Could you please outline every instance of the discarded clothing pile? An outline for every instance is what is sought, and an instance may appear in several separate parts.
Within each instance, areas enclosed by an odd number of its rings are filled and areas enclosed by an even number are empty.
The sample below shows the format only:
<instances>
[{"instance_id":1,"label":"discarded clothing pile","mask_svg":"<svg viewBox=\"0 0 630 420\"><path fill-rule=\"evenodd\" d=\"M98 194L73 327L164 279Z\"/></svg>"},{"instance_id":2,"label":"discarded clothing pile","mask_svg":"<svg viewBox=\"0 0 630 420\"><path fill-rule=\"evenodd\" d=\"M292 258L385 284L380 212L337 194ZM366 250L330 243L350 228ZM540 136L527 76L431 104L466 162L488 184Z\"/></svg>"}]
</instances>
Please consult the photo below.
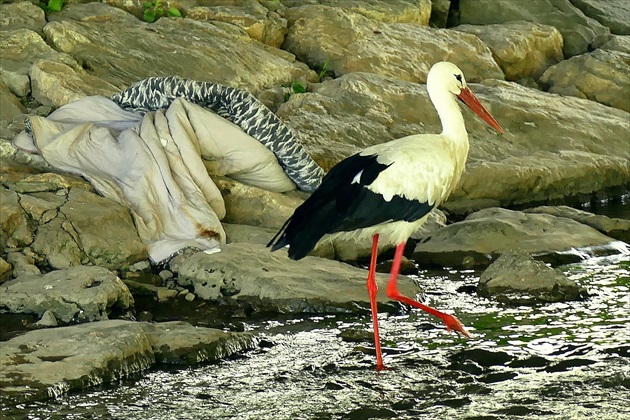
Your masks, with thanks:
<instances>
[{"instance_id":1,"label":"discarded clothing pile","mask_svg":"<svg viewBox=\"0 0 630 420\"><path fill-rule=\"evenodd\" d=\"M26 128L14 141L16 147L40 155L55 168L84 176L99 193L131 209L139 235L147 246L151 260L156 263L164 261L183 248L190 247L209 249L225 243L225 233L220 222L226 211L222 196L209 175L223 175L246 184L277 192L285 192L296 188L311 193L319 184L324 173L295 139L294 134L268 109L248 92L212 83L187 80L173 77L144 79L110 98L98 96L87 97L62 106L47 117L29 117Z\"/></svg>"}]
</instances>

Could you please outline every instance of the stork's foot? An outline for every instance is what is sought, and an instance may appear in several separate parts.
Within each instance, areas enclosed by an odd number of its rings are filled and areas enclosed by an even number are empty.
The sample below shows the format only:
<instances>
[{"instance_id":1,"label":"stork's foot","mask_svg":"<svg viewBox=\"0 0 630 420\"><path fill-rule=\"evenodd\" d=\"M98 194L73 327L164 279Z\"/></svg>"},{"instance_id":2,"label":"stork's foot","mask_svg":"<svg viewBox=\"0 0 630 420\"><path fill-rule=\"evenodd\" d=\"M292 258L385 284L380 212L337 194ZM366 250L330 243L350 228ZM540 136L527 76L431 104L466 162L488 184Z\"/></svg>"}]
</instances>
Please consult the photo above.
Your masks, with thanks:
<instances>
[{"instance_id":1,"label":"stork's foot","mask_svg":"<svg viewBox=\"0 0 630 420\"><path fill-rule=\"evenodd\" d=\"M441 318L446 326L446 330L450 332L451 330L457 333L460 333L466 337L470 337L470 334L466 330L464 326L455 316L447 314L442 314Z\"/></svg>"}]
</instances>

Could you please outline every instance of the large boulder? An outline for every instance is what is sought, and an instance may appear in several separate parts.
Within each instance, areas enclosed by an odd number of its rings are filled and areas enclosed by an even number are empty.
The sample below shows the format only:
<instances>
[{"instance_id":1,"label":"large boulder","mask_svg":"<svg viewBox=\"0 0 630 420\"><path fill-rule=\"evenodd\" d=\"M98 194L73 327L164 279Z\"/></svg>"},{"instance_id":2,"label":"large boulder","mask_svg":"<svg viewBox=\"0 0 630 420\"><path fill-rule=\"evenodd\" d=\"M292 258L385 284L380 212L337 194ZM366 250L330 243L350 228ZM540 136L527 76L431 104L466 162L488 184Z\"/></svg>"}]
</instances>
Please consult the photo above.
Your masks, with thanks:
<instances>
[{"instance_id":1,"label":"large boulder","mask_svg":"<svg viewBox=\"0 0 630 420\"><path fill-rule=\"evenodd\" d=\"M432 0L331 0L283 0L282 4L291 8L307 5L315 5L333 7L359 14L374 20L392 23L409 23L424 26L428 25L433 6L432 5Z\"/></svg>"},{"instance_id":2,"label":"large boulder","mask_svg":"<svg viewBox=\"0 0 630 420\"><path fill-rule=\"evenodd\" d=\"M132 307L134 300L128 289L116 275L102 267L81 266L67 269L54 271L43 275L24 275L6 282L0 286L0 306L2 312L16 314L32 314L40 318L48 311L60 324L68 324L72 322L88 322L108 319L108 314L114 311L126 311Z\"/></svg>"},{"instance_id":3,"label":"large boulder","mask_svg":"<svg viewBox=\"0 0 630 420\"><path fill-rule=\"evenodd\" d=\"M499 208L488 208L469 215L464 221L454 223L436 231L424 242L418 244L413 252L414 259L420 264L433 264L443 266L483 266L488 264L499 255L518 248L536 256L559 262L575 261L581 259L581 254L573 252L577 249L593 247L605 247L613 242L612 238L604 235L591 227L563 217L557 217L547 214L533 214ZM609 252L615 252L615 248L611 248Z\"/></svg>"},{"instance_id":4,"label":"large boulder","mask_svg":"<svg viewBox=\"0 0 630 420\"><path fill-rule=\"evenodd\" d=\"M600 46L608 40L610 30L595 20L586 16L577 8L572 5L569 0L541 0L521 2L512 0L460 0L459 5L461 24L473 24L477 25L502 23L520 20L552 26L559 30L563 37L564 41L563 51L566 58L586 52Z\"/></svg>"},{"instance_id":5,"label":"large boulder","mask_svg":"<svg viewBox=\"0 0 630 420\"><path fill-rule=\"evenodd\" d=\"M286 313L342 313L364 311L370 306L366 286L367 271L353 267L343 263L315 257L306 257L298 262L287 258L284 250L273 253L265 246L243 243L233 243L222 247L221 252L211 254L200 252L183 258L175 257L170 263L171 270L178 273L177 282L181 285L192 289L198 297L208 300L241 304L250 310ZM413 297L419 290L410 279L402 276L399 281L399 288L402 294ZM378 274L377 281L384 289L388 276ZM399 305L385 305L389 311L396 311ZM384 293L380 293L379 301L383 302L387 299Z\"/></svg>"},{"instance_id":6,"label":"large boulder","mask_svg":"<svg viewBox=\"0 0 630 420\"><path fill-rule=\"evenodd\" d=\"M588 99L629 112L630 110L630 54L618 51L599 49L593 52L570 58L551 67L542 74L539 81L550 92L565 95L569 95Z\"/></svg>"},{"instance_id":7,"label":"large boulder","mask_svg":"<svg viewBox=\"0 0 630 420\"><path fill-rule=\"evenodd\" d=\"M578 8L587 16L596 20L603 25L609 28L613 34L626 35L630 35L630 3L626 0L570 0L572 4Z\"/></svg>"},{"instance_id":8,"label":"large boulder","mask_svg":"<svg viewBox=\"0 0 630 420\"><path fill-rule=\"evenodd\" d=\"M566 206L541 206L524 210L527 213L541 213L548 214L559 217L563 217L574 220L578 222L589 226L612 238L618 239L630 244L630 219L614 218L608 217L604 215L599 215Z\"/></svg>"},{"instance_id":9,"label":"large boulder","mask_svg":"<svg viewBox=\"0 0 630 420\"><path fill-rule=\"evenodd\" d=\"M186 323L174 322L159 324L148 324L117 320L111 320L58 328L32 331L11 339L0 346L0 405L12 404L61 396L68 391L94 386L106 382L118 380L147 369L157 363L170 363L187 365L207 361L214 361L241 351L254 348L256 344L252 336L246 333L229 333L212 329L194 327Z\"/></svg>"},{"instance_id":10,"label":"large boulder","mask_svg":"<svg viewBox=\"0 0 630 420\"><path fill-rule=\"evenodd\" d=\"M210 81L247 89L255 93L273 85L288 84L297 79L314 80L317 76L303 64L296 62L291 54L265 45L254 40L241 29L233 25L217 22L162 18L151 24L141 21L131 14L106 4L97 2L84 4L72 3L64 6L62 11L48 16L51 21L44 28L45 37L53 47L82 63L82 67L67 84L68 69L44 68L42 73L56 79L61 89L75 90L76 80L84 80L83 93L89 95L94 88L102 88L106 83L114 89L124 89L134 82L152 76L168 76L177 75L183 78ZM40 99L53 102L54 98L43 97Z\"/></svg>"},{"instance_id":11,"label":"large boulder","mask_svg":"<svg viewBox=\"0 0 630 420\"><path fill-rule=\"evenodd\" d=\"M501 302L513 304L532 304L544 302L552 302L578 300L584 297L585 291L578 286L576 282L566 277L561 271L548 267L545 263L535 260L525 251L517 249L503 254L483 272L480 278L477 293L481 296L494 298Z\"/></svg>"},{"instance_id":12,"label":"large boulder","mask_svg":"<svg viewBox=\"0 0 630 420\"><path fill-rule=\"evenodd\" d=\"M627 135L630 125L627 112L578 98L557 96L504 81L489 81L481 85L472 84L471 88L505 129L505 135L498 135L473 113L463 107L470 143L469 160L460 184L451 195L450 201L491 200L502 206L558 199L630 184L630 150L627 143ZM316 85L311 93L293 96L279 108L278 114L300 137L304 145L318 163L327 170L344 158L368 146L412 134L441 132L441 125L427 94L425 86L367 73L354 73Z\"/></svg>"},{"instance_id":13,"label":"large boulder","mask_svg":"<svg viewBox=\"0 0 630 420\"><path fill-rule=\"evenodd\" d=\"M371 72L404 80L424 83L428 72L432 64L438 61L449 60L460 66L470 81L478 81L488 78L496 78L503 79L503 73L494 60L488 48L475 36L459 32L431 28L405 23L389 23L375 20L342 8L312 5L289 9L286 14L289 24L289 31L282 48L295 54L302 61L315 68L327 68L338 76L355 72Z\"/></svg>"},{"instance_id":14,"label":"large boulder","mask_svg":"<svg viewBox=\"0 0 630 420\"><path fill-rule=\"evenodd\" d=\"M287 31L287 24L286 19L282 18L277 12L270 10L256 0L249 0L247 1L239 1L232 4L205 4L208 2L196 2L202 4L197 6L183 9L187 18L197 20L224 22L235 25L242 28L251 38L272 46L277 48L281 46Z\"/></svg>"},{"instance_id":15,"label":"large boulder","mask_svg":"<svg viewBox=\"0 0 630 420\"><path fill-rule=\"evenodd\" d=\"M630 35L612 35L609 41L604 44L601 48L602 49L624 52L625 53L630 54Z\"/></svg>"},{"instance_id":16,"label":"large boulder","mask_svg":"<svg viewBox=\"0 0 630 420\"><path fill-rule=\"evenodd\" d=\"M490 49L496 61L504 72L506 80L515 81L525 78L537 79L549 67L563 60L562 48L563 40L559 31L551 26L538 24L522 21L516 21L502 24L486 25L460 25L453 29L473 34L479 37Z\"/></svg>"}]
</instances>

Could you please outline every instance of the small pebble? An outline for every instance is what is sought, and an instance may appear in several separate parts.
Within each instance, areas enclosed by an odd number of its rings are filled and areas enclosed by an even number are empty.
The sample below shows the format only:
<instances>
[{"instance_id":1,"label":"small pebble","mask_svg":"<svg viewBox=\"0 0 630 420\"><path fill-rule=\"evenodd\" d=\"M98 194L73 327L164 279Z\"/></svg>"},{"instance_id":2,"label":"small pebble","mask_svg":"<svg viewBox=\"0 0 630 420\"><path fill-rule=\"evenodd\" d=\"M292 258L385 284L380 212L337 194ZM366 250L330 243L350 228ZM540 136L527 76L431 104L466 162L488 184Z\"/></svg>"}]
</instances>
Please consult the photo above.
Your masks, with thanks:
<instances>
[{"instance_id":1,"label":"small pebble","mask_svg":"<svg viewBox=\"0 0 630 420\"><path fill-rule=\"evenodd\" d=\"M188 301L193 301L195 299L195 295L193 293L189 293L185 295L185 299Z\"/></svg>"},{"instance_id":2,"label":"small pebble","mask_svg":"<svg viewBox=\"0 0 630 420\"><path fill-rule=\"evenodd\" d=\"M164 270L160 271L159 274L158 274L162 280L165 281L172 279L173 277L174 276L172 272L168 270Z\"/></svg>"}]
</instances>

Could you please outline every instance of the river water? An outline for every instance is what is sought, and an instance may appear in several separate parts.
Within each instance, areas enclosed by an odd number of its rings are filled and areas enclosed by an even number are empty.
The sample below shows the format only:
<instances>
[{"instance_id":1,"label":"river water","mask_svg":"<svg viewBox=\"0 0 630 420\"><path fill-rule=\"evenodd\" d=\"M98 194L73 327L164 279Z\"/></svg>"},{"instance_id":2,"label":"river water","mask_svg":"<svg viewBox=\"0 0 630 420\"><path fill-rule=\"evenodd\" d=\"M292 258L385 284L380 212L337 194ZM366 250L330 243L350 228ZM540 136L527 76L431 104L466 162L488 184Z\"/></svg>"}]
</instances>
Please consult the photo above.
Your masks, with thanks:
<instances>
[{"instance_id":1,"label":"river water","mask_svg":"<svg viewBox=\"0 0 630 420\"><path fill-rule=\"evenodd\" d=\"M44 419L48 418L185 419L356 419L379 418L412 419L630 419L630 255L626 253L610 257L598 257L560 268L587 289L589 296L585 301L525 306L507 306L478 296L473 292L480 272L458 270L423 272L416 279L426 292L422 299L428 304L456 314L472 333L472 338L466 339L447 332L428 315L414 311L395 315L381 314L380 321L388 369L376 373L370 340L370 318L368 314L352 316L320 316L251 321L245 324L246 329L258 333L263 340L260 349L219 363L183 369L154 370L118 383L68 395L59 400L24 404L5 414L10 418Z\"/></svg>"}]
</instances>

